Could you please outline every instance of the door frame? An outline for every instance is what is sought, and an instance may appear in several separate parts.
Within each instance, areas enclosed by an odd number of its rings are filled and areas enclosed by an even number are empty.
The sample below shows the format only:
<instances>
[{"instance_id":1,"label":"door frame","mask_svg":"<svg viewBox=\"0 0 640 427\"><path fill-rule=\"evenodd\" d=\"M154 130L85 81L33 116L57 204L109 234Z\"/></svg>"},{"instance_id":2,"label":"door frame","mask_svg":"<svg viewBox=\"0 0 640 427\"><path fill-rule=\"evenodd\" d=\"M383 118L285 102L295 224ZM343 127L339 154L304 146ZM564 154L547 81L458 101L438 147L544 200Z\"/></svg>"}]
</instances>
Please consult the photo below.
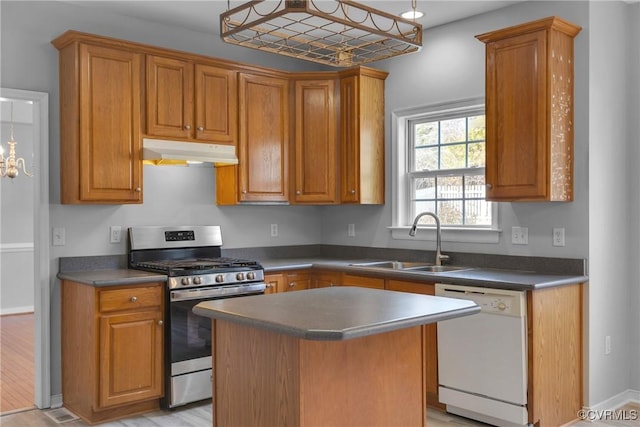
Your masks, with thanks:
<instances>
[{"instance_id":1,"label":"door frame","mask_svg":"<svg viewBox=\"0 0 640 427\"><path fill-rule=\"evenodd\" d=\"M51 406L51 387L50 364L51 355L50 336L50 290L52 285L49 235L49 99L49 93L6 88L0 88L0 97L33 102L33 117L34 134L38 139L33 145L33 152L35 160L34 195L34 288L34 304L35 338L34 346L35 368L34 376L35 386L34 395L35 405L39 408L47 408Z\"/></svg>"}]
</instances>

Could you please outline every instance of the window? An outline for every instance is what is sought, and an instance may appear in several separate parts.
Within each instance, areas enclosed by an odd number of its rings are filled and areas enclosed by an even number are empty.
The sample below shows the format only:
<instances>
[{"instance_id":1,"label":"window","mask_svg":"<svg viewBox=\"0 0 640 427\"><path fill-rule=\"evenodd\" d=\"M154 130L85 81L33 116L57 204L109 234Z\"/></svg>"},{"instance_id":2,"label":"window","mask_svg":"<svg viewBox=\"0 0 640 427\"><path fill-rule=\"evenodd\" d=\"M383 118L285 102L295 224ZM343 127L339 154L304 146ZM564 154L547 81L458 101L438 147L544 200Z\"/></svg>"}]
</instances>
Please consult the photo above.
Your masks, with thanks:
<instances>
[{"instance_id":1,"label":"window","mask_svg":"<svg viewBox=\"0 0 640 427\"><path fill-rule=\"evenodd\" d=\"M394 198L394 228L410 226L417 214L426 211L437 213L443 228L471 230L496 230L496 218L495 207L485 200L486 193L485 180L485 115L483 102L476 99L464 102L412 109L395 113L396 169L394 187L396 194ZM424 215L419 224L429 225L435 223L431 217Z\"/></svg>"}]
</instances>

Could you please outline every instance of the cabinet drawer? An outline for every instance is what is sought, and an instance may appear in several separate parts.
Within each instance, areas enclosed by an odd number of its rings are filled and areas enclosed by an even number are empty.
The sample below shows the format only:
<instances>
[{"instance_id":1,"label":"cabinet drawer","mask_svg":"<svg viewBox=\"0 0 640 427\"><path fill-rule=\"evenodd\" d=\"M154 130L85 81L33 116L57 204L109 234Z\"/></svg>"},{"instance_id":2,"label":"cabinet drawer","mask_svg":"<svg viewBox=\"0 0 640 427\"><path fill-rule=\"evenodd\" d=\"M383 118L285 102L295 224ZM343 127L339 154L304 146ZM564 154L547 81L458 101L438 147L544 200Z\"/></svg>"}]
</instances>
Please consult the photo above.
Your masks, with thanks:
<instances>
[{"instance_id":1,"label":"cabinet drawer","mask_svg":"<svg viewBox=\"0 0 640 427\"><path fill-rule=\"evenodd\" d=\"M342 286L353 286L369 288L378 289L384 289L384 279L375 277L361 276L352 275L348 274L344 274L342 280Z\"/></svg>"},{"instance_id":2,"label":"cabinet drawer","mask_svg":"<svg viewBox=\"0 0 640 427\"><path fill-rule=\"evenodd\" d=\"M153 307L162 305L162 301L163 287L159 285L154 286L140 287L122 289L104 290L100 292L99 299L99 306L100 312L105 312Z\"/></svg>"}]
</instances>

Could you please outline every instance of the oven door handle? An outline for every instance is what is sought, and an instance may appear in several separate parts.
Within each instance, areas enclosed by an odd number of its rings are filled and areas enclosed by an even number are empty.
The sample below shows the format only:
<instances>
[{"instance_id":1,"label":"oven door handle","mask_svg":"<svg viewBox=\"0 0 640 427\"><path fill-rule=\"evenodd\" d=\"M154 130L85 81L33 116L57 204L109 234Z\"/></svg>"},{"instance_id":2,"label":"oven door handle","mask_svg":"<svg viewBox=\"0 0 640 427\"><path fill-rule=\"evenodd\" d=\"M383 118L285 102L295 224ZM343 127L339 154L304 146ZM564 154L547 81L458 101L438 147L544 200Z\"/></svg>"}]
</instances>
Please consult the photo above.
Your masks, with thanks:
<instances>
[{"instance_id":1,"label":"oven door handle","mask_svg":"<svg viewBox=\"0 0 640 427\"><path fill-rule=\"evenodd\" d=\"M170 291L170 301L180 301L198 299L210 299L249 295L254 294L263 294L267 285L263 282L259 282L257 283L238 285L209 287L201 289L177 290Z\"/></svg>"}]
</instances>

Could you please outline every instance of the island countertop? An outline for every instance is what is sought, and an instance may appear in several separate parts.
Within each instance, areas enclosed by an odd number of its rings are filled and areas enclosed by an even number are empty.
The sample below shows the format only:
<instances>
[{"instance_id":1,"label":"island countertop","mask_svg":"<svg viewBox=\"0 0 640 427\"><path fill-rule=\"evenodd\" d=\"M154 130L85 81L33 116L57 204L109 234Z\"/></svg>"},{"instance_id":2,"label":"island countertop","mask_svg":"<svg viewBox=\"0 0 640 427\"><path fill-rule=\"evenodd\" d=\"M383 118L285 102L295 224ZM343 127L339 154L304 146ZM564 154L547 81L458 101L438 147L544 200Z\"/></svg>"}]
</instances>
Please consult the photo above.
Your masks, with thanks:
<instances>
[{"instance_id":1,"label":"island countertop","mask_svg":"<svg viewBox=\"0 0 640 427\"><path fill-rule=\"evenodd\" d=\"M323 341L335 341L351 339L449 319L479 313L481 308L471 301L392 291L355 287L341 286L305 290L301 291L216 300L201 302L192 309L196 314L216 319L222 319L303 339Z\"/></svg>"}]
</instances>

